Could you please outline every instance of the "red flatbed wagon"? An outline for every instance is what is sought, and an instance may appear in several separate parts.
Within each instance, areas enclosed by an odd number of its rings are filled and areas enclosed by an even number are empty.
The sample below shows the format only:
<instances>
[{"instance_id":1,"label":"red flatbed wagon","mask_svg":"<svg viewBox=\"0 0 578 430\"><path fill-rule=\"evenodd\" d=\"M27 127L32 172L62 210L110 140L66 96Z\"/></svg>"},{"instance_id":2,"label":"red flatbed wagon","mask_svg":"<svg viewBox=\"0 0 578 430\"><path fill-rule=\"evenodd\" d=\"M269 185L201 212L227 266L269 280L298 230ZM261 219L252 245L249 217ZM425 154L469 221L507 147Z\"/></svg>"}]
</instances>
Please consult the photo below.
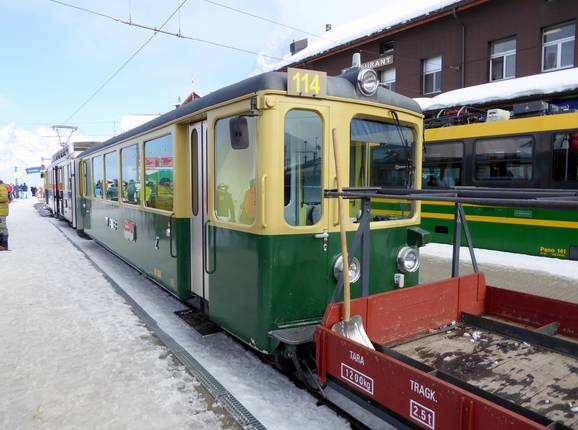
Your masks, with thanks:
<instances>
[{"instance_id":1,"label":"red flatbed wagon","mask_svg":"<svg viewBox=\"0 0 578 430\"><path fill-rule=\"evenodd\" d=\"M388 415L410 427L434 430L473 429L555 429L578 428L578 304L565 302L487 286L483 274L479 273L420 286L359 298L351 302L351 313L362 317L365 329L376 350L369 349L331 330L332 326L343 318L341 303L330 304L315 334L318 377L321 384L329 384L371 411Z\"/></svg>"}]
</instances>

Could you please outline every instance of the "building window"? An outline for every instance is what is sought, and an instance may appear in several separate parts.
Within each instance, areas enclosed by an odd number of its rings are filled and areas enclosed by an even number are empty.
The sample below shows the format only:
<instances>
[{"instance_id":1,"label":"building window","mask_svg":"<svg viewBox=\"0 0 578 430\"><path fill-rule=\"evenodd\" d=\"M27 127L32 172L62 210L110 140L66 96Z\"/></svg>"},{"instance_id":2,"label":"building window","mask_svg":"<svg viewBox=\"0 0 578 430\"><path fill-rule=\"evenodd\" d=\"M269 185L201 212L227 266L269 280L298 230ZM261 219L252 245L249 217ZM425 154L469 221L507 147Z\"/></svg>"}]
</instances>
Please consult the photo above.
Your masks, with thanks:
<instances>
[{"instance_id":1,"label":"building window","mask_svg":"<svg viewBox=\"0 0 578 430\"><path fill-rule=\"evenodd\" d=\"M392 91L395 91L396 73L396 72L395 68L391 68L381 72L381 81L384 87Z\"/></svg>"},{"instance_id":2,"label":"building window","mask_svg":"<svg viewBox=\"0 0 578 430\"><path fill-rule=\"evenodd\" d=\"M380 44L380 55L393 55L394 51L394 43L391 41L387 41L389 42L384 42Z\"/></svg>"},{"instance_id":3,"label":"building window","mask_svg":"<svg viewBox=\"0 0 578 430\"><path fill-rule=\"evenodd\" d=\"M423 95L441 92L442 76L442 56L430 58L423 61Z\"/></svg>"},{"instance_id":4,"label":"building window","mask_svg":"<svg viewBox=\"0 0 578 430\"><path fill-rule=\"evenodd\" d=\"M145 162L145 203L147 207L170 211L173 209L173 190L174 166L173 143L172 135L167 135L156 139L145 142L144 150Z\"/></svg>"},{"instance_id":5,"label":"building window","mask_svg":"<svg viewBox=\"0 0 578 430\"><path fill-rule=\"evenodd\" d=\"M514 78L516 69L516 38L509 38L490 42L490 81L493 81L505 79Z\"/></svg>"},{"instance_id":6,"label":"building window","mask_svg":"<svg viewBox=\"0 0 578 430\"><path fill-rule=\"evenodd\" d=\"M502 181L531 180L533 177L533 155L534 141L532 137L520 136L516 137L498 138L478 140L475 144L475 176L477 180L497 180Z\"/></svg>"},{"instance_id":7,"label":"building window","mask_svg":"<svg viewBox=\"0 0 578 430\"><path fill-rule=\"evenodd\" d=\"M217 219L224 222L250 225L254 223L256 212L256 146L257 142L256 129L256 118L249 116L223 118L218 120L215 125L214 151L215 175L214 205ZM242 145L231 141L231 128L238 128L240 133L245 139Z\"/></svg>"},{"instance_id":8,"label":"building window","mask_svg":"<svg viewBox=\"0 0 578 430\"><path fill-rule=\"evenodd\" d=\"M566 68L573 67L574 63L575 29L575 23L571 23L548 28L543 31L542 71L548 71Z\"/></svg>"}]
</instances>

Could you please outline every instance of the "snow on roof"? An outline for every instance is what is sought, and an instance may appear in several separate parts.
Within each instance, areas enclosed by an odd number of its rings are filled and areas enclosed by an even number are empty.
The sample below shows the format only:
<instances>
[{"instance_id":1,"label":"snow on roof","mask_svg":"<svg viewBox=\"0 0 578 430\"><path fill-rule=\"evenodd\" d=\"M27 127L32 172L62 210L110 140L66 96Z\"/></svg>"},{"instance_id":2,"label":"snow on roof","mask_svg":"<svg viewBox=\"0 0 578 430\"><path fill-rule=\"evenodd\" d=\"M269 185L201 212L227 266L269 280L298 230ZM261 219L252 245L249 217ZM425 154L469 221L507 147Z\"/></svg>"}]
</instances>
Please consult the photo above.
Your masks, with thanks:
<instances>
[{"instance_id":1,"label":"snow on roof","mask_svg":"<svg viewBox=\"0 0 578 430\"><path fill-rule=\"evenodd\" d=\"M365 17L345 24L324 33L322 38L318 38L307 47L294 55L288 54L284 56L282 61L272 64L262 63L262 71L278 70L286 66L325 52L336 47L376 33L384 31L422 16L426 16L454 4L461 3L465 0L421 0L416 3L403 1L394 6L390 5L383 9L376 11Z\"/></svg>"},{"instance_id":2,"label":"snow on roof","mask_svg":"<svg viewBox=\"0 0 578 430\"><path fill-rule=\"evenodd\" d=\"M415 98L414 100L419 104L423 111L442 109L455 106L474 105L479 105L506 100L512 100L528 96L537 96L556 93L566 92L578 89L578 67L575 68L512 79L472 86L443 93L431 98Z\"/></svg>"}]
</instances>

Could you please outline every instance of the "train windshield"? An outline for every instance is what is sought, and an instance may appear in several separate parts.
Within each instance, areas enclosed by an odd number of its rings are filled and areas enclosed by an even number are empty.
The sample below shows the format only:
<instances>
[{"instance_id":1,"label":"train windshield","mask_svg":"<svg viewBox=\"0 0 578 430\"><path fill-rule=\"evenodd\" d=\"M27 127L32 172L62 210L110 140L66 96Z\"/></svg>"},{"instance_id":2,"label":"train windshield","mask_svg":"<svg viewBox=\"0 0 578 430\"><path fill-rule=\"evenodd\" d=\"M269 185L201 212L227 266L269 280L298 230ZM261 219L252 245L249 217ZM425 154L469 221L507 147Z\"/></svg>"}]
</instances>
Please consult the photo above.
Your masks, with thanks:
<instances>
[{"instance_id":1,"label":"train windshield","mask_svg":"<svg viewBox=\"0 0 578 430\"><path fill-rule=\"evenodd\" d=\"M350 187L359 187L412 188L414 184L415 148L415 134L411 128L396 124L366 119L355 118L351 121L350 136ZM411 217L413 210L413 205L406 201L398 201L394 202L381 200L372 201L372 221L381 221ZM352 200L350 210L351 218L357 218L360 202Z\"/></svg>"}]
</instances>

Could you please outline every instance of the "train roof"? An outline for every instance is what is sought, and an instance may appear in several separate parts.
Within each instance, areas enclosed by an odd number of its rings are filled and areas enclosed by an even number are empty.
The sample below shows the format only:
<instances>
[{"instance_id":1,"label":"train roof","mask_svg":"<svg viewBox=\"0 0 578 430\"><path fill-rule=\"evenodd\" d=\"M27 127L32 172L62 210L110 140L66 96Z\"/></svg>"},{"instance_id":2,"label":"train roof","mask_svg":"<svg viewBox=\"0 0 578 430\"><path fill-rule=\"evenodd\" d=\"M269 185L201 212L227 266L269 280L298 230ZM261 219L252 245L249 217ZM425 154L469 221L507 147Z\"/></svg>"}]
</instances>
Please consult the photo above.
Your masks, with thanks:
<instances>
[{"instance_id":1,"label":"train roof","mask_svg":"<svg viewBox=\"0 0 578 430\"><path fill-rule=\"evenodd\" d=\"M497 121L483 122L425 129L425 137L426 142L486 137L545 132L549 131L576 130L578 127L578 112L565 112L556 114L524 117Z\"/></svg>"},{"instance_id":2,"label":"train roof","mask_svg":"<svg viewBox=\"0 0 578 430\"><path fill-rule=\"evenodd\" d=\"M161 126L166 123L170 123L211 106L240 97L262 91L270 90L275 91L287 91L287 72L267 72L244 80L218 90L185 105L168 112L148 122L92 147L85 151L81 155L87 155L117 143ZM409 98L380 87L374 96L364 96L356 90L356 79L358 69L351 69L341 75L327 78L327 96L331 96L363 101L375 102L415 112L421 114L421 109L417 102Z\"/></svg>"}]
</instances>

